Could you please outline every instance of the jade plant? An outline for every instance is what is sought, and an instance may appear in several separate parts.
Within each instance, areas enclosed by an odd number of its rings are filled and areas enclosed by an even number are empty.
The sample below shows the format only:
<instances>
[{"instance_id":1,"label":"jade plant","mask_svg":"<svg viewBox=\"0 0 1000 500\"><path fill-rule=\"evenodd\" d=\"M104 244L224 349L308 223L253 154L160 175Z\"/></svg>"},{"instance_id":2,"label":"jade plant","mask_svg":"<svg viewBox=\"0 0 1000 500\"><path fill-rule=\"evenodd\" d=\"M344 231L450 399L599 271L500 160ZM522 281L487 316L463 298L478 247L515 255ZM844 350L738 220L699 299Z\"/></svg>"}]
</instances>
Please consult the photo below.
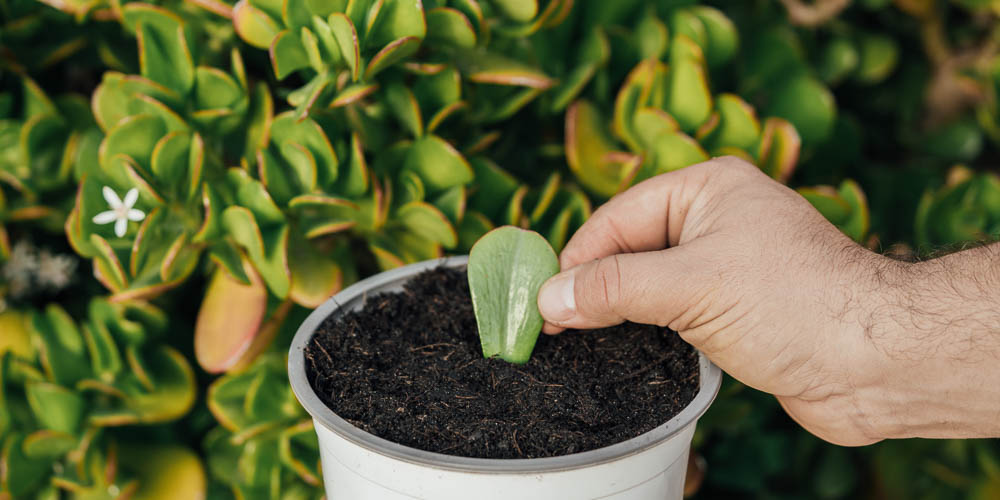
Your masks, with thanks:
<instances>
[{"instance_id":1,"label":"jade plant","mask_svg":"<svg viewBox=\"0 0 1000 500\"><path fill-rule=\"evenodd\" d=\"M194 371L181 353L163 343L167 318L164 312L146 303L134 302L115 304L97 298L90 303L88 320L78 324L60 307L53 305L30 316L15 313L5 319L4 346L0 360L0 466L0 494L15 498L53 498L60 491L81 497L106 498L127 498L143 487L136 467L120 462L124 456L136 456L127 443L118 443L113 429L123 426L156 424L174 421L186 414L194 403L196 391ZM179 475L197 475L201 462L184 450L174 456L181 461Z\"/></svg>"},{"instance_id":2,"label":"jade plant","mask_svg":"<svg viewBox=\"0 0 1000 500\"><path fill-rule=\"evenodd\" d=\"M854 181L849 179L844 181L836 188L829 186L804 187L798 189L798 193L807 199L822 214L832 223L848 236L859 243L866 244L870 228L870 216L867 200L859 185Z\"/></svg>"},{"instance_id":3,"label":"jade plant","mask_svg":"<svg viewBox=\"0 0 1000 500\"><path fill-rule=\"evenodd\" d=\"M782 181L788 181L798 160L801 140L796 128L788 121L774 117L760 121L753 107L737 95L729 93L712 94L710 82L710 68L728 64L735 54L739 43L734 24L719 11L703 5L669 9L663 21L651 10L645 12L630 30L616 32L627 41L617 53L607 36L599 35L585 47L593 54L591 65L629 68L611 104L603 106L584 97L570 104L565 116L565 156L570 169L585 188L597 197L606 198L643 179L700 162L719 155L736 155L754 162L770 175Z\"/></svg>"},{"instance_id":4,"label":"jade plant","mask_svg":"<svg viewBox=\"0 0 1000 500\"><path fill-rule=\"evenodd\" d=\"M467 271L470 290L484 357L496 357L512 363L523 364L529 359L543 324L537 305L538 292L544 282L559 271L559 260L546 239L538 233L506 225L491 231L478 240L470 252Z\"/></svg>"},{"instance_id":5,"label":"jade plant","mask_svg":"<svg viewBox=\"0 0 1000 500\"><path fill-rule=\"evenodd\" d=\"M289 500L322 498L318 443L311 419L298 403L287 382L285 355L273 353L261 357L243 371L225 375L211 384L207 396L208 406L220 425L205 436L204 448L208 455L207 463L213 479L225 485L236 498Z\"/></svg>"},{"instance_id":6,"label":"jade plant","mask_svg":"<svg viewBox=\"0 0 1000 500\"><path fill-rule=\"evenodd\" d=\"M966 167L957 166L950 171L945 185L936 190L926 192L922 198L917 210L915 228L917 245L925 251L942 246L947 246L969 242L1000 240L1000 177L992 173L976 173Z\"/></svg>"}]
</instances>

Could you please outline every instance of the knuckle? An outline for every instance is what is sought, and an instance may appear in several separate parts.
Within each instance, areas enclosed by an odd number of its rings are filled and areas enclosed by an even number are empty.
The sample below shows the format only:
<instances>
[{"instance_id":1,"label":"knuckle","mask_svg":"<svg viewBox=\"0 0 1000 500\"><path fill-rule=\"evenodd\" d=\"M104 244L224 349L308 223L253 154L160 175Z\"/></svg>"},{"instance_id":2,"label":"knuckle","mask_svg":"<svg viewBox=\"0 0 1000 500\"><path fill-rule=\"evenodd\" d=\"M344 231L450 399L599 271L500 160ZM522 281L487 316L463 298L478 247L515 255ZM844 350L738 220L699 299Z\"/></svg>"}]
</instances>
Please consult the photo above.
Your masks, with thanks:
<instances>
[{"instance_id":1,"label":"knuckle","mask_svg":"<svg viewBox=\"0 0 1000 500\"><path fill-rule=\"evenodd\" d=\"M615 313L619 307L623 296L622 288L623 284L622 269L619 254L599 260L593 268L593 273L592 277L593 285L588 287L591 295L590 300L596 308L605 313Z\"/></svg>"}]
</instances>

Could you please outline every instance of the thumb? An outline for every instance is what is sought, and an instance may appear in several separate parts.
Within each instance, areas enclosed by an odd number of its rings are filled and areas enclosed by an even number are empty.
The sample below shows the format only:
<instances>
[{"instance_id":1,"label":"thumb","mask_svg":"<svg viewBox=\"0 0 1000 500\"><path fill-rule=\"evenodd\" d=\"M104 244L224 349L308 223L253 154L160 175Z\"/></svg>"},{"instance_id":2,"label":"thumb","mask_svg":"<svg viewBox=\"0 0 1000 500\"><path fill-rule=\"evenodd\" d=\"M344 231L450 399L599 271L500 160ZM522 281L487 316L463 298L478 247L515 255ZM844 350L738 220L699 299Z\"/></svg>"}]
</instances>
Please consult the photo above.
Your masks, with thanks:
<instances>
[{"instance_id":1,"label":"thumb","mask_svg":"<svg viewBox=\"0 0 1000 500\"><path fill-rule=\"evenodd\" d=\"M683 294L679 287L679 278L685 275L685 253L682 246L661 251L614 255L580 264L552 277L541 287L538 297L538 309L548 325L562 328L594 329L629 321L667 326L682 309Z\"/></svg>"}]
</instances>

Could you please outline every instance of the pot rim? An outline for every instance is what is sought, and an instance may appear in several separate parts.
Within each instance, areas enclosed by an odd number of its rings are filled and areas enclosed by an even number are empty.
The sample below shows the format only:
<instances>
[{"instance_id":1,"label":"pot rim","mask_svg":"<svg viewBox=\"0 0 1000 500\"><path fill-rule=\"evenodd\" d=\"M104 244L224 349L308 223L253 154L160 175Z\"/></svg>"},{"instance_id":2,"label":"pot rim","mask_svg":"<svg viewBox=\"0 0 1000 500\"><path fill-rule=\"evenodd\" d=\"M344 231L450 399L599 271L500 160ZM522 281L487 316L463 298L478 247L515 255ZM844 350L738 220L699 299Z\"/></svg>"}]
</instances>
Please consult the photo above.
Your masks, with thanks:
<instances>
[{"instance_id":1,"label":"pot rim","mask_svg":"<svg viewBox=\"0 0 1000 500\"><path fill-rule=\"evenodd\" d=\"M379 273L359 282L336 294L313 311L298 329L291 344L288 361L288 373L292 389L298 400L315 421L325 428L356 445L375 453L414 464L462 472L498 474L551 472L577 469L617 460L639 453L669 439L697 421L705 412L718 393L722 378L721 370L699 351L700 379L701 387L689 405L668 421L642 435L610 446L564 456L527 459L492 459L455 456L421 450L392 442L369 433L351 424L336 414L319 399L306 376L304 351L315 331L327 317L341 313L342 306L359 298L363 301L369 292L399 284L421 272L441 266L460 267L467 265L467 256L437 258Z\"/></svg>"}]
</instances>

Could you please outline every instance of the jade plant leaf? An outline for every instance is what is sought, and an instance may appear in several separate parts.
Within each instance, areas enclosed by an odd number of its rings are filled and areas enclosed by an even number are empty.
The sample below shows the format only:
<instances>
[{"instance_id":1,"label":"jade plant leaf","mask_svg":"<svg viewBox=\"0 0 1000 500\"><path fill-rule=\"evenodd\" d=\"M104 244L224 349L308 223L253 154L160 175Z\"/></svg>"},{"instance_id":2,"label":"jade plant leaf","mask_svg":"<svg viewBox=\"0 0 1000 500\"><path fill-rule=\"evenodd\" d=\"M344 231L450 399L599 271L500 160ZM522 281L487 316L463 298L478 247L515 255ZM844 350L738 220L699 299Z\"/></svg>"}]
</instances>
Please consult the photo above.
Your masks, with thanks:
<instances>
[{"instance_id":1,"label":"jade plant leaf","mask_svg":"<svg viewBox=\"0 0 1000 500\"><path fill-rule=\"evenodd\" d=\"M537 294L543 283L559 271L558 258L546 239L538 233L510 226L505 226L489 232L474 245L470 253L468 268L468 276L474 309L477 320L484 357L499 357L509 362L522 364L528 361L544 321L537 308Z\"/></svg>"}]
</instances>

